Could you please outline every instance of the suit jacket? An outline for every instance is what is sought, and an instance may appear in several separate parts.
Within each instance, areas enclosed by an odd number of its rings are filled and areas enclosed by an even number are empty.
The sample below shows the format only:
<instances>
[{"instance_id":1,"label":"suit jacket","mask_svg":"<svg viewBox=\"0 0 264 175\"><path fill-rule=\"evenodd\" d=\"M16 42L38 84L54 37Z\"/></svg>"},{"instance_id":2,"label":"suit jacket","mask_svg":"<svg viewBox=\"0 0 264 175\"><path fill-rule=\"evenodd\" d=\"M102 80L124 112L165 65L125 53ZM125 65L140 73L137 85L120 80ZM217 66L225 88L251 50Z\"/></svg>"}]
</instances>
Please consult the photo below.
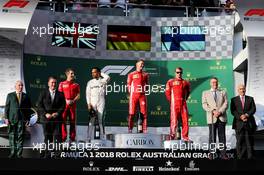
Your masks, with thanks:
<instances>
[{"instance_id":1,"label":"suit jacket","mask_svg":"<svg viewBox=\"0 0 264 175\"><path fill-rule=\"evenodd\" d=\"M51 96L49 90L50 89L47 89L40 93L40 95L37 104L38 114L40 117L40 121L43 123L45 123L51 120L61 121L62 119L62 114L64 110L66 102L65 101L64 95L63 93L56 90L54 99L52 104ZM50 119L48 120L45 115L48 113L53 114L51 113L55 113L56 111L58 114L58 116L54 119Z\"/></svg>"},{"instance_id":2,"label":"suit jacket","mask_svg":"<svg viewBox=\"0 0 264 175\"><path fill-rule=\"evenodd\" d=\"M18 101L16 92L12 92L7 95L5 107L5 115L8 120L13 124L17 122L19 120L28 120L30 119L31 109L31 103L30 99L27 94L26 95L23 91L21 94L21 100L20 105Z\"/></svg>"},{"instance_id":3,"label":"suit jacket","mask_svg":"<svg viewBox=\"0 0 264 175\"><path fill-rule=\"evenodd\" d=\"M239 131L246 125L251 131L255 131L257 127L256 124L254 116L255 111L256 113L256 108L255 103L253 97L247 96L245 96L244 110L243 108L242 110L242 105L241 101L240 96L236 96L231 99L231 112L234 117L233 122L232 128L238 131ZM240 116L243 114L247 114L249 115L248 120L247 122L243 122L240 118Z\"/></svg>"},{"instance_id":4,"label":"suit jacket","mask_svg":"<svg viewBox=\"0 0 264 175\"><path fill-rule=\"evenodd\" d=\"M217 100L215 101L213 93L211 90L207 90L202 93L202 106L205 111L206 111L207 123L208 124L216 123L217 119L216 117L213 117L213 110L216 110L222 113L219 117L220 121L225 122L227 122L227 118L226 111L228 107L228 101L226 92L222 90L217 90L216 92L217 96Z\"/></svg>"}]
</instances>

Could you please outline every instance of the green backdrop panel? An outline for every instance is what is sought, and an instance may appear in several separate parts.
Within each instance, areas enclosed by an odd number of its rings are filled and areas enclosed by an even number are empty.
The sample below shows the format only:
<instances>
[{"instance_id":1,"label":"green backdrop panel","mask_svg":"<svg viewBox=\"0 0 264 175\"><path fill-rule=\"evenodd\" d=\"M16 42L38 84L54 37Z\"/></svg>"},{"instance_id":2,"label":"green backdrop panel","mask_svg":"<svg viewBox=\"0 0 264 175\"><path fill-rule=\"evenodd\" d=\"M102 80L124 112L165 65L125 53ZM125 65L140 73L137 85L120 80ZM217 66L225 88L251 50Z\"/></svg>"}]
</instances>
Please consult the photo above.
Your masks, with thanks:
<instances>
[{"instance_id":1,"label":"green backdrop panel","mask_svg":"<svg viewBox=\"0 0 264 175\"><path fill-rule=\"evenodd\" d=\"M87 125L88 121L88 114L85 93L87 83L91 78L91 68L95 66L107 70L111 78L111 80L107 88L105 119L106 126L127 126L128 104L128 96L125 88L128 73L135 70L135 60L110 60L88 59L83 59L56 57L33 55L24 55L23 67L26 89L31 97L33 102L36 103L40 91L47 87L47 79L49 75L54 75L58 77L58 82L65 80L64 72L66 68L71 67L75 69L76 75L76 82L80 84L81 92L81 98L78 102L77 107L77 123L80 125ZM161 127L169 126L169 106L164 94L165 86L167 80L174 77L175 68L179 66L184 69L183 77L191 82L191 94L188 101L189 117L190 126L206 126L206 120L205 113L201 106L201 99L202 91L210 89L209 81L211 77L215 76L219 78L219 87L227 91L229 100L233 95L233 82L232 59L213 60L201 60L147 61L145 63L145 69L150 75L150 90L147 97L148 113L148 126ZM228 109L228 124L230 124L232 117Z\"/></svg>"}]
</instances>

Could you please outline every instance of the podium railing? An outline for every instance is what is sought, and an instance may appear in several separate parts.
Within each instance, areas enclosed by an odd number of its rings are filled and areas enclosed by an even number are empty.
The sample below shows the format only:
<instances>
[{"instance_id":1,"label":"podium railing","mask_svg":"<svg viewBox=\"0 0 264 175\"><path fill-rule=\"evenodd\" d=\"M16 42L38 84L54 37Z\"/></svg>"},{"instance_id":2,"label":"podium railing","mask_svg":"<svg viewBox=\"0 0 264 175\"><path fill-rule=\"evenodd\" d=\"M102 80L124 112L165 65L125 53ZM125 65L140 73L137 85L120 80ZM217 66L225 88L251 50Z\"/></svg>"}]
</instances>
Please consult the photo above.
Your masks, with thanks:
<instances>
[{"instance_id":1,"label":"podium railing","mask_svg":"<svg viewBox=\"0 0 264 175\"><path fill-rule=\"evenodd\" d=\"M49 10L56 12L61 12L84 13L96 15L122 16L132 16L139 17L137 16L148 17L192 17L213 16L230 15L236 10L222 7L205 7L183 6L161 5L144 4L140 4L130 3L127 0L122 3L112 3L102 2L104 3L96 2L81 2L77 1L77 2L72 1L62 2L60 3L51 1L51 2L44 1L40 1L36 9Z\"/></svg>"}]
</instances>

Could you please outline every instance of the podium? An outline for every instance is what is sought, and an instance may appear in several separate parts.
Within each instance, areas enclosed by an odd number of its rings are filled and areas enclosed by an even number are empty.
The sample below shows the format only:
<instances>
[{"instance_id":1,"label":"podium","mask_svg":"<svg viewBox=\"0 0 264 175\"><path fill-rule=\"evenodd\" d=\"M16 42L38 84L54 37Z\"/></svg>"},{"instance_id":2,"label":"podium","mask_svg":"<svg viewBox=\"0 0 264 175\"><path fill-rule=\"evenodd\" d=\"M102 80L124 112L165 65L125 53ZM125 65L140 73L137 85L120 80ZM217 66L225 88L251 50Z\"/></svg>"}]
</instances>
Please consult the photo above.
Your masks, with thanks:
<instances>
[{"instance_id":1,"label":"podium","mask_svg":"<svg viewBox=\"0 0 264 175\"><path fill-rule=\"evenodd\" d=\"M91 140L90 143L99 147L100 148L113 148L114 146L114 145L113 141L104 139L93 139L95 140Z\"/></svg>"}]
</instances>

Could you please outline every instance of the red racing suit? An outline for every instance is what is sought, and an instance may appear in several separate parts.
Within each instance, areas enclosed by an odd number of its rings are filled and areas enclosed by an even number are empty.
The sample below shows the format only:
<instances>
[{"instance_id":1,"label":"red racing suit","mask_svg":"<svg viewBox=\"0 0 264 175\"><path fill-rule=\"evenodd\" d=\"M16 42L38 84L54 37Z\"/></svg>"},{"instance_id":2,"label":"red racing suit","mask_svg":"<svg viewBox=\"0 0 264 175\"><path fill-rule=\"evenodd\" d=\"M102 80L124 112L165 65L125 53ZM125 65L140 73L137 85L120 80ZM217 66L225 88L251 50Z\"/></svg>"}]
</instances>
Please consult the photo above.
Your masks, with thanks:
<instances>
[{"instance_id":1,"label":"red racing suit","mask_svg":"<svg viewBox=\"0 0 264 175\"><path fill-rule=\"evenodd\" d=\"M171 139L175 139L175 134L178 124L179 117L181 117L182 121L182 138L185 140L189 140L188 133L189 129L188 122L188 111L186 101L189 96L190 92L190 84L188 81L181 79L173 78L175 79L170 79L166 84L166 88L165 93L166 97L170 104L170 135Z\"/></svg>"},{"instance_id":2,"label":"red racing suit","mask_svg":"<svg viewBox=\"0 0 264 175\"><path fill-rule=\"evenodd\" d=\"M66 141L67 137L67 129L66 125L67 117L68 112L70 112L69 121L70 119L70 139L71 141L75 141L76 133L76 103L75 101L72 105L66 104L65 110L64 111L62 115L62 129L62 140L63 142ZM58 90L61 92L63 92L66 100L73 100L80 92L80 85L74 82L70 81L65 80L67 81L60 82Z\"/></svg>"},{"instance_id":3,"label":"red racing suit","mask_svg":"<svg viewBox=\"0 0 264 175\"><path fill-rule=\"evenodd\" d=\"M133 119L134 114L135 116L136 110L139 104L140 110L140 111L143 115L143 122L142 124L143 132L146 132L147 130L147 102L146 98L145 91L148 90L146 85L150 84L149 83L149 75L145 72L141 72L135 71L128 74L127 83L128 91L130 96L129 99L129 109L128 124L128 128L131 132L134 124Z\"/></svg>"}]
</instances>

